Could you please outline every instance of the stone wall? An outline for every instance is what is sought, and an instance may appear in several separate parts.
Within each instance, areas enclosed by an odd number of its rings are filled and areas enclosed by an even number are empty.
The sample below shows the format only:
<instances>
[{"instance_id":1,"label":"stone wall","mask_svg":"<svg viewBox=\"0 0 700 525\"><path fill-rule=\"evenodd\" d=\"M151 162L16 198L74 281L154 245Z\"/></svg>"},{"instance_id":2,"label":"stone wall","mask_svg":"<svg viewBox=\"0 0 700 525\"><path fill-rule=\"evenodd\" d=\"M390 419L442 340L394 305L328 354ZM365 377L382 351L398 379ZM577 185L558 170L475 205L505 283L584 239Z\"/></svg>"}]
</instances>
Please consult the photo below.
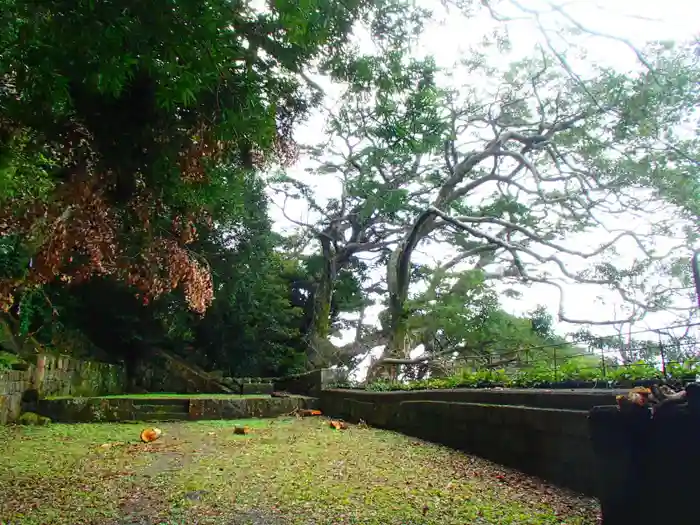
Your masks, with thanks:
<instances>
[{"instance_id":1,"label":"stone wall","mask_svg":"<svg viewBox=\"0 0 700 525\"><path fill-rule=\"evenodd\" d=\"M0 371L0 424L10 423L18 417L22 407L22 396L28 390L36 389L40 397L59 396L91 396L123 393L126 385L126 373L123 367L111 364L77 360L70 357L41 354L36 357L36 364L30 364L26 370L18 370Z\"/></svg>"},{"instance_id":2,"label":"stone wall","mask_svg":"<svg viewBox=\"0 0 700 525\"><path fill-rule=\"evenodd\" d=\"M253 398L233 399L219 398L189 399L189 419L193 420L204 419L227 419L231 420L253 418L271 418L290 414L297 410L318 408L318 399L302 396L292 396L281 398Z\"/></svg>"},{"instance_id":3,"label":"stone wall","mask_svg":"<svg viewBox=\"0 0 700 525\"><path fill-rule=\"evenodd\" d=\"M277 391L283 391L299 395L318 397L327 386L337 381L341 371L330 369L320 369L308 373L290 376L274 380L274 389Z\"/></svg>"},{"instance_id":4,"label":"stone wall","mask_svg":"<svg viewBox=\"0 0 700 525\"><path fill-rule=\"evenodd\" d=\"M28 389L32 387L34 367L30 367L30 369L25 371L15 370L0 371L0 424L5 424L16 420L20 416L22 394Z\"/></svg>"},{"instance_id":5,"label":"stone wall","mask_svg":"<svg viewBox=\"0 0 700 525\"><path fill-rule=\"evenodd\" d=\"M416 400L422 400L460 402L516 406L526 406L536 408L547 408L577 410L588 410L595 406L616 404L615 396L628 392L624 390L603 389L597 390L510 389L491 389L462 388L458 389L436 389L432 390L377 392L362 390L348 390L342 389L343 392L352 392L360 399L367 399L382 402L387 401L393 403Z\"/></svg>"},{"instance_id":6,"label":"stone wall","mask_svg":"<svg viewBox=\"0 0 700 525\"><path fill-rule=\"evenodd\" d=\"M552 483L591 495L597 494L597 476L593 467L595 459L589 436L587 408L597 405L612 393L561 394L532 391L521 391L516 394L470 390L395 392L380 393L361 391L331 389L323 391L320 397L321 409L325 415L343 418L352 422L363 420L370 425L401 432L468 452L540 477ZM491 402L495 404L473 402L474 398Z\"/></svg>"},{"instance_id":7,"label":"stone wall","mask_svg":"<svg viewBox=\"0 0 700 525\"><path fill-rule=\"evenodd\" d=\"M269 418L290 414L298 409L318 408L318 399L301 396L291 396L282 398L194 398L190 399L176 398L158 399L154 398L74 398L41 400L38 404L37 412L57 422L68 423L94 422L199 420L226 419Z\"/></svg>"}]
</instances>

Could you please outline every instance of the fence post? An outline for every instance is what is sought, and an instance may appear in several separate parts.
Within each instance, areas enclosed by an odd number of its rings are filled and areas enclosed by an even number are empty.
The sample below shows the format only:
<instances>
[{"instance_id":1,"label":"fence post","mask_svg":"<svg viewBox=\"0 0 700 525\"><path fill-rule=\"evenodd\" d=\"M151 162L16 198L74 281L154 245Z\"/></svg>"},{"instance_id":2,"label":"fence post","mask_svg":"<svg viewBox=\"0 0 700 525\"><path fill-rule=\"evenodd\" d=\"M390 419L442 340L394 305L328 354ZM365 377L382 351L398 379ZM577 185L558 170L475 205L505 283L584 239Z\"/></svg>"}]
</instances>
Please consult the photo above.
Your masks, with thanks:
<instances>
[{"instance_id":1,"label":"fence post","mask_svg":"<svg viewBox=\"0 0 700 525\"><path fill-rule=\"evenodd\" d=\"M665 349L662 340L660 332L658 332L659 346L661 361L662 369L662 373L665 379L667 379L666 362Z\"/></svg>"},{"instance_id":2,"label":"fence post","mask_svg":"<svg viewBox=\"0 0 700 525\"><path fill-rule=\"evenodd\" d=\"M557 348L555 345L553 348L554 372L554 377L556 383L558 380L558 376L557 355Z\"/></svg>"},{"instance_id":3,"label":"fence post","mask_svg":"<svg viewBox=\"0 0 700 525\"><path fill-rule=\"evenodd\" d=\"M602 373L603 377L607 377L606 371L605 352L603 347L601 345L601 365Z\"/></svg>"}]
</instances>

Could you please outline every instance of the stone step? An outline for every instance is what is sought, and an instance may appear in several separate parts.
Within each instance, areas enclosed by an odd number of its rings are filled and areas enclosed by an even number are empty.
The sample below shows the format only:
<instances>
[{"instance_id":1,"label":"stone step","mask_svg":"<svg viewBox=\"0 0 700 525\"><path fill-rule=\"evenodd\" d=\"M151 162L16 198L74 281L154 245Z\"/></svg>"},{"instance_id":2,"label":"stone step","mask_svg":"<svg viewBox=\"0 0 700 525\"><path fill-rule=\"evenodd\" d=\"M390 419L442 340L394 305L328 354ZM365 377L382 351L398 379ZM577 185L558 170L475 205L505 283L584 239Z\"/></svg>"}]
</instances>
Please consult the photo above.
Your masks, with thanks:
<instances>
[{"instance_id":1,"label":"stone step","mask_svg":"<svg viewBox=\"0 0 700 525\"><path fill-rule=\"evenodd\" d=\"M141 399L137 398L133 398L132 402L135 407L140 406L174 406L183 407L186 411L189 404L189 400L181 398L147 398Z\"/></svg>"},{"instance_id":2,"label":"stone step","mask_svg":"<svg viewBox=\"0 0 700 525\"><path fill-rule=\"evenodd\" d=\"M189 419L189 413L183 412L174 412L164 413L154 412L138 411L134 413L134 420L139 421L180 421Z\"/></svg>"},{"instance_id":3,"label":"stone step","mask_svg":"<svg viewBox=\"0 0 700 525\"><path fill-rule=\"evenodd\" d=\"M137 411L151 413L189 413L189 404L183 404L181 403L177 405L172 404L142 403L134 404L134 409Z\"/></svg>"}]
</instances>

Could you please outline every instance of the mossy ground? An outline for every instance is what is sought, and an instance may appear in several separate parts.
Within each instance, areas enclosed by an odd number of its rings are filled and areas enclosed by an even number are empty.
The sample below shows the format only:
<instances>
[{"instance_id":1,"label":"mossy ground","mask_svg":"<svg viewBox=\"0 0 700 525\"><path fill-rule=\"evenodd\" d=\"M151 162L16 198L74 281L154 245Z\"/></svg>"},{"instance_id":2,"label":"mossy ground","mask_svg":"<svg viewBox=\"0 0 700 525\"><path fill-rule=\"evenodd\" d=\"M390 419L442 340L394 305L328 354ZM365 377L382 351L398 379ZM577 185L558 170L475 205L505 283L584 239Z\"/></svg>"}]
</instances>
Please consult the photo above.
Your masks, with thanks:
<instances>
[{"instance_id":1,"label":"mossy ground","mask_svg":"<svg viewBox=\"0 0 700 525\"><path fill-rule=\"evenodd\" d=\"M585 525L596 523L597 504L544 485L531 478L445 448L386 431L351 426L343 432L330 429L326 420L315 418L287 420L209 421L163 424L164 437L148 445L137 441L144 424L55 424L48 427L0 427L0 523L33 525L70 524L118 525L149 524L279 525L283 524L454 525L558 524ZM233 426L244 424L253 428L249 435L233 435Z\"/></svg>"}]
</instances>

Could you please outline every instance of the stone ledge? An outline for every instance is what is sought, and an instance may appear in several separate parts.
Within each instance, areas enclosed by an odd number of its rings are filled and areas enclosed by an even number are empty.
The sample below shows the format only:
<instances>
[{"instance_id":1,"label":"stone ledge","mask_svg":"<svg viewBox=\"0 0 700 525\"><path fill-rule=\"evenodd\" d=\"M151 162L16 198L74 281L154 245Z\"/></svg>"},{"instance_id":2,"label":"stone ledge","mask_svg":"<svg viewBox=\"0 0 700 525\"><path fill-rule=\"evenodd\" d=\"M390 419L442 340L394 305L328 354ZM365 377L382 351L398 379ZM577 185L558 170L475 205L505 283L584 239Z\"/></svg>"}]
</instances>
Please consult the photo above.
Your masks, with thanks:
<instances>
[{"instance_id":1,"label":"stone ledge","mask_svg":"<svg viewBox=\"0 0 700 525\"><path fill-rule=\"evenodd\" d=\"M340 389L330 389L324 390L324 395L334 395L349 396L375 403L391 403L415 400L428 400L484 404L503 405L575 410L589 410L596 406L616 404L615 396L628 392L624 390L560 390L530 389L464 389L446 389L405 391L375 392L362 390Z\"/></svg>"},{"instance_id":2,"label":"stone ledge","mask_svg":"<svg viewBox=\"0 0 700 525\"><path fill-rule=\"evenodd\" d=\"M240 398L236 399L216 398L186 398L179 400L183 417L192 420L221 419L270 418L290 413L297 409L318 408L318 399L301 396L291 396L283 398ZM139 416L145 413L143 400L138 398L107 399L103 398L66 398L68 399L39 400L37 413L49 417L55 422L69 423L90 422L112 422L141 420ZM148 413L160 413L164 417L173 413L174 400L167 400L162 404L163 410L158 410L159 400L151 398L148 402Z\"/></svg>"}]
</instances>

